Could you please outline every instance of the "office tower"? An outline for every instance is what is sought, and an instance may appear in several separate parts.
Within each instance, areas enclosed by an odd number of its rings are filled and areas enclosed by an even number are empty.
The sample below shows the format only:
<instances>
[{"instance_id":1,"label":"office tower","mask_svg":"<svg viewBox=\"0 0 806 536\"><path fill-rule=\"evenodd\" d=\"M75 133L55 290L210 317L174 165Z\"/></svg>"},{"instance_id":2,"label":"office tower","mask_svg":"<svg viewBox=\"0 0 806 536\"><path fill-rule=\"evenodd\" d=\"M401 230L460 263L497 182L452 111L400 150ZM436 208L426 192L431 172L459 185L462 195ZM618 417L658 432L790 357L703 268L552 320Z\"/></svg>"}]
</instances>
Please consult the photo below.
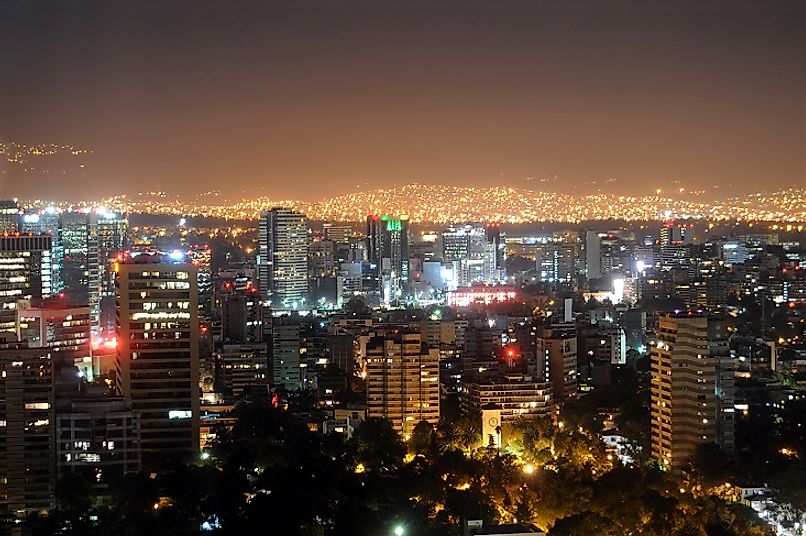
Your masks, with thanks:
<instances>
[{"instance_id":1,"label":"office tower","mask_svg":"<svg viewBox=\"0 0 806 536\"><path fill-rule=\"evenodd\" d=\"M500 224L488 224L486 228L486 235L487 241L492 247L495 252L495 265L496 269L495 280L501 281L505 280L507 276L506 269L507 250L506 247L506 233L500 229Z\"/></svg>"},{"instance_id":2,"label":"office tower","mask_svg":"<svg viewBox=\"0 0 806 536\"><path fill-rule=\"evenodd\" d=\"M249 343L247 344L224 344L221 350L215 353L215 369L216 391L224 394L226 400L236 402L251 392L266 395L269 382L269 377L267 347L266 343Z\"/></svg>"},{"instance_id":3,"label":"office tower","mask_svg":"<svg viewBox=\"0 0 806 536\"><path fill-rule=\"evenodd\" d=\"M80 377L91 381L99 374L99 364L93 360L91 345L91 321L89 308L85 306L79 307L72 306L57 295L46 300L28 300L18 302L16 321L17 340L26 343L29 348L49 348L52 356L54 381L56 388L57 401L63 395L70 395L76 392Z\"/></svg>"},{"instance_id":4,"label":"office tower","mask_svg":"<svg viewBox=\"0 0 806 536\"><path fill-rule=\"evenodd\" d=\"M659 243L662 248L670 245L690 245L693 240L693 226L682 221L672 219L664 222L660 229L659 238Z\"/></svg>"},{"instance_id":5,"label":"office tower","mask_svg":"<svg viewBox=\"0 0 806 536\"><path fill-rule=\"evenodd\" d=\"M127 236L128 230L128 219L119 213L104 211L96 211L96 215L90 220L95 223L96 229L97 243L99 294L99 311L98 330L110 337L114 334L116 324L115 307L115 280L114 263L118 255L122 254L128 244Z\"/></svg>"},{"instance_id":6,"label":"office tower","mask_svg":"<svg viewBox=\"0 0 806 536\"><path fill-rule=\"evenodd\" d=\"M117 383L120 393L132 400L132 409L141 414L141 440L144 466L150 466L173 457L180 458L196 454L199 446L199 343L197 275L195 267L190 264L172 264L164 256L140 255L122 260L117 266L118 274L117 295L118 317Z\"/></svg>"},{"instance_id":7,"label":"office tower","mask_svg":"<svg viewBox=\"0 0 806 536\"><path fill-rule=\"evenodd\" d=\"M723 317L708 317L708 345L710 354L716 361L715 389L716 401L716 436L715 441L726 454L733 454L735 450L735 385L736 363L735 357L731 355L727 320Z\"/></svg>"},{"instance_id":8,"label":"office tower","mask_svg":"<svg viewBox=\"0 0 806 536\"><path fill-rule=\"evenodd\" d=\"M715 441L717 412L716 383L717 359L710 355L708 341L708 322L704 316L684 314L666 314L660 317L656 343L651 350L651 416L652 458L666 467L676 471L682 470L695 452L698 445Z\"/></svg>"},{"instance_id":9,"label":"office tower","mask_svg":"<svg viewBox=\"0 0 806 536\"><path fill-rule=\"evenodd\" d=\"M52 240L50 236L0 236L0 332L14 332L16 328L16 313L17 301L46 298L52 295L52 268L51 264Z\"/></svg>"},{"instance_id":10,"label":"office tower","mask_svg":"<svg viewBox=\"0 0 806 536\"><path fill-rule=\"evenodd\" d=\"M576 396L578 383L577 376L577 334L572 324L560 324L539 330L536 341L535 353L537 362L534 369L539 373L547 367L553 388L554 399L558 401Z\"/></svg>"},{"instance_id":11,"label":"office tower","mask_svg":"<svg viewBox=\"0 0 806 536\"><path fill-rule=\"evenodd\" d=\"M271 338L272 385L292 391L301 389L303 382L301 364L300 320L298 316L282 316L273 318L271 322L272 329Z\"/></svg>"},{"instance_id":12,"label":"office tower","mask_svg":"<svg viewBox=\"0 0 806 536\"><path fill-rule=\"evenodd\" d=\"M69 409L58 413L56 419L57 470L60 477L68 473L90 471L98 483L120 480L125 474L138 472L141 468L140 414L132 410L129 401L123 397L95 396L79 396L70 401Z\"/></svg>"},{"instance_id":13,"label":"office tower","mask_svg":"<svg viewBox=\"0 0 806 536\"><path fill-rule=\"evenodd\" d=\"M463 379L467 380L487 371L498 371L498 359L494 350L496 343L492 329L486 321L477 320L467 326L464 331L464 343L462 347L461 364Z\"/></svg>"},{"instance_id":14,"label":"office tower","mask_svg":"<svg viewBox=\"0 0 806 536\"><path fill-rule=\"evenodd\" d=\"M323 231L325 239L341 244L348 244L353 234L353 228L349 224L325 223L323 226Z\"/></svg>"},{"instance_id":15,"label":"office tower","mask_svg":"<svg viewBox=\"0 0 806 536\"><path fill-rule=\"evenodd\" d=\"M29 515L47 511L54 507L55 481L55 452L53 415L54 395L50 352L46 349L27 349L17 342L0 346L0 454L0 518L13 518L22 519Z\"/></svg>"},{"instance_id":16,"label":"office tower","mask_svg":"<svg viewBox=\"0 0 806 536\"><path fill-rule=\"evenodd\" d=\"M489 283L498 280L498 268L497 261L499 253L496 244L487 240L488 231L482 224L468 224L460 226L454 226L443 231L441 235L443 261L451 262L457 274L458 286L463 287L469 286L475 283Z\"/></svg>"},{"instance_id":17,"label":"office tower","mask_svg":"<svg viewBox=\"0 0 806 536\"><path fill-rule=\"evenodd\" d=\"M384 417L390 420L395 430L409 437L417 424L424 420L432 424L437 424L440 414L439 355L439 349L425 347L418 332L401 332L397 330L388 334L374 336L367 342L366 353L367 408L369 417Z\"/></svg>"},{"instance_id":18,"label":"office tower","mask_svg":"<svg viewBox=\"0 0 806 536\"><path fill-rule=\"evenodd\" d=\"M27 212L22 215L21 222L21 232L25 233L40 234L48 234L54 237L58 237L59 219L61 211L55 207L49 206L42 210L36 210Z\"/></svg>"},{"instance_id":19,"label":"office tower","mask_svg":"<svg viewBox=\"0 0 806 536\"><path fill-rule=\"evenodd\" d=\"M391 298L396 299L408 283L409 273L409 224L407 215L402 215L395 217L388 215L372 215L367 217L367 243L368 259L385 281L381 281L387 294L392 294Z\"/></svg>"},{"instance_id":20,"label":"office tower","mask_svg":"<svg viewBox=\"0 0 806 536\"><path fill-rule=\"evenodd\" d=\"M306 304L308 289L307 251L308 243L307 217L288 208L274 208L261 215L259 226L259 267L260 285L262 296L271 303L272 308L279 310L292 310L303 309Z\"/></svg>"},{"instance_id":21,"label":"office tower","mask_svg":"<svg viewBox=\"0 0 806 536\"><path fill-rule=\"evenodd\" d=\"M19 207L16 200L0 200L0 233L15 233L20 230L20 222Z\"/></svg>"},{"instance_id":22,"label":"office tower","mask_svg":"<svg viewBox=\"0 0 806 536\"><path fill-rule=\"evenodd\" d=\"M587 276L588 280L597 279L602 276L601 255L602 255L601 246L601 240L598 232L589 230L585 234L585 255Z\"/></svg>"},{"instance_id":23,"label":"office tower","mask_svg":"<svg viewBox=\"0 0 806 536\"><path fill-rule=\"evenodd\" d=\"M574 280L576 273L576 244L550 243L536 247L536 267L538 276L541 281L549 283L562 284L571 284Z\"/></svg>"},{"instance_id":24,"label":"office tower","mask_svg":"<svg viewBox=\"0 0 806 536\"><path fill-rule=\"evenodd\" d=\"M75 305L89 305L91 312L94 332L98 330L100 321L100 297L101 283L99 277L97 222L96 215L91 212L66 212L61 214L58 240L62 248L62 260L60 277L63 287L63 291L68 300Z\"/></svg>"}]
</instances>

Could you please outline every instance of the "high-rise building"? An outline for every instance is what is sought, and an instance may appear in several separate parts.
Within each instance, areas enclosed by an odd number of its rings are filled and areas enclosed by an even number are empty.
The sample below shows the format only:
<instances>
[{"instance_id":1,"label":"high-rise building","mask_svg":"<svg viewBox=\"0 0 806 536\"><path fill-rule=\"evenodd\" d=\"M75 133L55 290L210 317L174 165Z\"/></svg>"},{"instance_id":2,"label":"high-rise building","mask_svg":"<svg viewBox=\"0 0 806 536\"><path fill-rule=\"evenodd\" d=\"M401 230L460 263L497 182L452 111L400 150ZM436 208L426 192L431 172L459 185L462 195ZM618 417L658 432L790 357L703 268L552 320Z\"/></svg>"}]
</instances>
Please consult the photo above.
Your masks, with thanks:
<instances>
[{"instance_id":1,"label":"high-rise building","mask_svg":"<svg viewBox=\"0 0 806 536\"><path fill-rule=\"evenodd\" d=\"M475 283L489 283L499 280L500 274L498 268L499 246L494 242L488 241L488 229L480 224L467 224L459 226L454 226L443 231L441 235L443 261L452 262L457 275L458 286L463 287L469 286Z\"/></svg>"},{"instance_id":2,"label":"high-rise building","mask_svg":"<svg viewBox=\"0 0 806 536\"><path fill-rule=\"evenodd\" d=\"M492 376L488 378L475 380L465 384L465 389L462 391L460 401L464 412L471 415L477 415L486 407L495 406L500 412L500 424L514 423L523 418L550 414L553 400L551 383L527 375L509 374L502 376Z\"/></svg>"},{"instance_id":3,"label":"high-rise building","mask_svg":"<svg viewBox=\"0 0 806 536\"><path fill-rule=\"evenodd\" d=\"M269 382L267 347L266 343L251 343L249 344L224 344L221 350L215 353L216 383L216 388L225 395L226 399L235 402L251 391L260 391L265 395Z\"/></svg>"},{"instance_id":4,"label":"high-rise building","mask_svg":"<svg viewBox=\"0 0 806 536\"><path fill-rule=\"evenodd\" d=\"M301 354L301 331L300 320L298 316L280 316L272 319L271 345L272 385L289 390L299 390L302 386L303 382Z\"/></svg>"},{"instance_id":5,"label":"high-rise building","mask_svg":"<svg viewBox=\"0 0 806 536\"><path fill-rule=\"evenodd\" d=\"M0 233L14 233L20 230L20 220L19 207L16 200L0 200Z\"/></svg>"},{"instance_id":6,"label":"high-rise building","mask_svg":"<svg viewBox=\"0 0 806 536\"><path fill-rule=\"evenodd\" d=\"M598 232L589 230L585 234L585 255L587 276L588 280L597 279L602 276L602 270L601 259L602 251L601 240Z\"/></svg>"},{"instance_id":7,"label":"high-rise building","mask_svg":"<svg viewBox=\"0 0 806 536\"><path fill-rule=\"evenodd\" d=\"M50 351L45 348L29 349L20 344L11 343L0 346L0 454L0 518L24 518L29 515L44 512L54 507L55 490L54 393Z\"/></svg>"},{"instance_id":8,"label":"high-rise building","mask_svg":"<svg viewBox=\"0 0 806 536\"><path fill-rule=\"evenodd\" d=\"M367 408L369 417L384 417L389 419L395 429L406 437L410 435L417 424L424 420L435 425L438 421L440 414L439 349L427 348L423 343L419 332L403 332L397 331L375 336L369 339L366 349Z\"/></svg>"},{"instance_id":9,"label":"high-rise building","mask_svg":"<svg viewBox=\"0 0 806 536\"><path fill-rule=\"evenodd\" d=\"M576 396L578 384L577 373L577 335L572 323L570 326L563 324L544 328L537 335L535 351L537 363L535 369L539 372L547 366L553 389L554 398L558 401Z\"/></svg>"},{"instance_id":10,"label":"high-rise building","mask_svg":"<svg viewBox=\"0 0 806 536\"><path fill-rule=\"evenodd\" d=\"M99 295L99 310L98 327L99 331L110 335L114 333L116 324L115 309L115 280L114 263L118 255L122 253L127 246L128 220L124 215L113 212L102 211L97 213L90 221L96 225L98 267Z\"/></svg>"},{"instance_id":11,"label":"high-rise building","mask_svg":"<svg viewBox=\"0 0 806 536\"><path fill-rule=\"evenodd\" d=\"M0 332L16 332L16 309L18 300L44 299L52 295L52 268L51 264L52 238L46 235L36 235L6 236L0 235Z\"/></svg>"},{"instance_id":12,"label":"high-rise building","mask_svg":"<svg viewBox=\"0 0 806 536\"><path fill-rule=\"evenodd\" d=\"M141 414L141 440L144 466L149 466L163 460L191 456L199 449L199 342L197 277L195 266L186 263L174 264L165 257L153 255L140 255L125 259L117 265L118 274L117 293L118 317L117 384L121 394L132 399L132 409Z\"/></svg>"},{"instance_id":13,"label":"high-rise building","mask_svg":"<svg viewBox=\"0 0 806 536\"><path fill-rule=\"evenodd\" d=\"M375 266L376 273L381 277L381 283L386 302L398 298L408 283L409 273L409 223L407 215L392 216L388 215L372 215L367 217L367 244L368 258L371 266Z\"/></svg>"},{"instance_id":14,"label":"high-rise building","mask_svg":"<svg viewBox=\"0 0 806 536\"><path fill-rule=\"evenodd\" d=\"M138 412L132 411L127 399L122 397L102 396L83 396L71 400L69 410L57 413L56 420L57 467L60 477L66 473L90 470L98 483L118 480L126 474L137 472L141 469L140 416Z\"/></svg>"},{"instance_id":15,"label":"high-rise building","mask_svg":"<svg viewBox=\"0 0 806 536\"><path fill-rule=\"evenodd\" d=\"M708 338L708 322L706 316L684 314L667 314L660 317L656 343L651 349L651 420L652 458L664 466L676 471L682 470L695 453L698 445L716 441L717 402L716 389L717 358L710 356Z\"/></svg>"},{"instance_id":16,"label":"high-rise building","mask_svg":"<svg viewBox=\"0 0 806 536\"><path fill-rule=\"evenodd\" d=\"M62 249L62 258L60 279L63 286L63 291L68 300L75 305L89 305L92 317L93 331L98 331L100 320L100 302L101 282L99 276L99 259L97 225L97 215L92 212L74 212L61 213L58 239Z\"/></svg>"},{"instance_id":17,"label":"high-rise building","mask_svg":"<svg viewBox=\"0 0 806 536\"><path fill-rule=\"evenodd\" d=\"M85 306L77 307L68 304L64 299L55 296L45 300L28 300L18 302L16 325L17 339L32 348L49 348L52 352L55 382L57 389L67 382L74 388L76 382L75 373L91 382L99 371L99 364L93 361L91 345L91 321L89 308ZM71 386L64 386L68 392Z\"/></svg>"},{"instance_id":18,"label":"high-rise building","mask_svg":"<svg viewBox=\"0 0 806 536\"><path fill-rule=\"evenodd\" d=\"M274 208L261 215L259 226L259 269L260 287L263 298L269 301L275 310L296 310L305 308L308 291L308 260L307 255L308 239L307 218L302 214L286 208Z\"/></svg>"}]
</instances>

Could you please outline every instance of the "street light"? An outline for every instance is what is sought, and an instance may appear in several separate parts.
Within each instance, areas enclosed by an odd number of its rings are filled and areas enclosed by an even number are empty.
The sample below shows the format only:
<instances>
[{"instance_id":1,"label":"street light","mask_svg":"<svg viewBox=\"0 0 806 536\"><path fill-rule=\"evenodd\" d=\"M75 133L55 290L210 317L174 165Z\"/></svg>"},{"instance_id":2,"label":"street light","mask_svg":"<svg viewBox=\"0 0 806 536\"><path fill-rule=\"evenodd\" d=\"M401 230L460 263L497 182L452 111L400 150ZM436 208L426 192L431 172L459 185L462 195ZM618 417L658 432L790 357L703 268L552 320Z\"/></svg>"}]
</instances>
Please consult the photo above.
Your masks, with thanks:
<instances>
[{"instance_id":1,"label":"street light","mask_svg":"<svg viewBox=\"0 0 806 536\"><path fill-rule=\"evenodd\" d=\"M398 525L394 528L393 532L394 536L403 536L405 533L405 529L403 525Z\"/></svg>"}]
</instances>

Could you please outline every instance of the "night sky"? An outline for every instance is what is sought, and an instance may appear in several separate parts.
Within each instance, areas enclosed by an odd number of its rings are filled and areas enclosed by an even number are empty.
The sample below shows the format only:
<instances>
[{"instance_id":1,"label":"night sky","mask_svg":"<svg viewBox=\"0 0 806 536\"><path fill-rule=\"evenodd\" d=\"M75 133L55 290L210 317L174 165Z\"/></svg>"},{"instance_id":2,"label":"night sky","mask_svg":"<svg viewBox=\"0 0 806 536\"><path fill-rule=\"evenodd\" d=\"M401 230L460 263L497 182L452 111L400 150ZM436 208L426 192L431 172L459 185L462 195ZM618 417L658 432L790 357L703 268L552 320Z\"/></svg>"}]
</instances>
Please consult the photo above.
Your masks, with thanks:
<instances>
[{"instance_id":1,"label":"night sky","mask_svg":"<svg viewBox=\"0 0 806 536\"><path fill-rule=\"evenodd\" d=\"M237 199L250 194L311 200L356 190L418 182L451 185L499 185L584 193L606 186L616 193L645 193L674 185L736 193L806 185L806 1L543 1L441 2L331 1L243 2L239 1L91 2L0 1L0 142L69 144L94 150L83 169L60 175L9 168L0 178L0 196L71 198L162 189L176 193L221 189Z\"/></svg>"}]
</instances>

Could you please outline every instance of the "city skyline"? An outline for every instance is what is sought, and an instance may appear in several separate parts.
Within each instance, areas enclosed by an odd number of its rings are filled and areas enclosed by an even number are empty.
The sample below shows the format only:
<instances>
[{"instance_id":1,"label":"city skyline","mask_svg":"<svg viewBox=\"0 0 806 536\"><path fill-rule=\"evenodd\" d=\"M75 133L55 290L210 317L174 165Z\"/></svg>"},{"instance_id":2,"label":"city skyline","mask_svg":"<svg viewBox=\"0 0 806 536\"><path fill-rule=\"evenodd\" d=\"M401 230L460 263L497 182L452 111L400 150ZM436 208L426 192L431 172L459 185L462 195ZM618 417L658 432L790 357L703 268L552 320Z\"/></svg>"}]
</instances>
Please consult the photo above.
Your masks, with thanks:
<instances>
[{"instance_id":1,"label":"city skyline","mask_svg":"<svg viewBox=\"0 0 806 536\"><path fill-rule=\"evenodd\" d=\"M227 184L230 191L304 201L412 182L477 187L490 184L589 195L603 187L619 195L642 194L669 187L713 191L713 186L739 194L806 184L805 102L806 8L791 2L728 2L668 4L625 1L603 3L585 1L495 4L488 2L388 5L354 1L327 6L312 2L255 4L251 2L147 5L128 2L57 5L39 2L0 3L0 46L15 52L0 58L0 70L6 79L0 140L32 146L52 143L90 150L64 169L23 171L24 166L3 162L0 195L27 198L126 194L159 189L198 194Z\"/></svg>"}]
</instances>

